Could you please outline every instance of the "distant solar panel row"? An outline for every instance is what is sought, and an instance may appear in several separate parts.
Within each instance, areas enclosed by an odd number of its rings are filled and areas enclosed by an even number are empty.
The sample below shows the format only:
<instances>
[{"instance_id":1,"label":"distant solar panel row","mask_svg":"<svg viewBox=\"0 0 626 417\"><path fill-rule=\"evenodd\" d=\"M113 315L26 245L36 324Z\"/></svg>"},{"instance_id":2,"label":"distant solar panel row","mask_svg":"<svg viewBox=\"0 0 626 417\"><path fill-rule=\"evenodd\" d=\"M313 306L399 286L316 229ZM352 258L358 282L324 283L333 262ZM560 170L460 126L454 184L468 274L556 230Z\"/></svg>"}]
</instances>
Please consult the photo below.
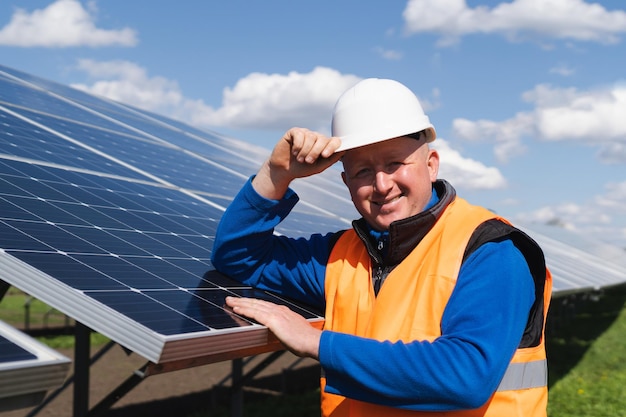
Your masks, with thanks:
<instances>
[{"instance_id":1,"label":"distant solar panel row","mask_svg":"<svg viewBox=\"0 0 626 417\"><path fill-rule=\"evenodd\" d=\"M19 361L32 360L36 359L36 355L35 355L27 350L11 341L4 336L0 335L0 351L4 352L0 358L0 363L12 362Z\"/></svg>"},{"instance_id":2,"label":"distant solar panel row","mask_svg":"<svg viewBox=\"0 0 626 417\"><path fill-rule=\"evenodd\" d=\"M63 382L70 366L70 360L1 321L0 322L0 412L23 408L35 405L41 401L49 389L55 388Z\"/></svg>"}]
</instances>

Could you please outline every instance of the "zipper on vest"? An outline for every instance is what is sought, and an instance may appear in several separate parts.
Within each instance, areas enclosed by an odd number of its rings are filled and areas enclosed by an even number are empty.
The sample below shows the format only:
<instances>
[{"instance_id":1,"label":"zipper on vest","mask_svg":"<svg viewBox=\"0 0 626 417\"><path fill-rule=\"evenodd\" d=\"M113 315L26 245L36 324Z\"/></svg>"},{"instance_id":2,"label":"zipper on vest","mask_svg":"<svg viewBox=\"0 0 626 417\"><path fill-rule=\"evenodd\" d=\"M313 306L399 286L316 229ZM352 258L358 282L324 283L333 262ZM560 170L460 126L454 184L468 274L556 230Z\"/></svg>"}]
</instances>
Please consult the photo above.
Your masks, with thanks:
<instances>
[{"instance_id":1,"label":"zipper on vest","mask_svg":"<svg viewBox=\"0 0 626 417\"><path fill-rule=\"evenodd\" d=\"M384 269L382 266L378 265L374 268L373 275L373 283L375 295L377 295L384 280Z\"/></svg>"}]
</instances>

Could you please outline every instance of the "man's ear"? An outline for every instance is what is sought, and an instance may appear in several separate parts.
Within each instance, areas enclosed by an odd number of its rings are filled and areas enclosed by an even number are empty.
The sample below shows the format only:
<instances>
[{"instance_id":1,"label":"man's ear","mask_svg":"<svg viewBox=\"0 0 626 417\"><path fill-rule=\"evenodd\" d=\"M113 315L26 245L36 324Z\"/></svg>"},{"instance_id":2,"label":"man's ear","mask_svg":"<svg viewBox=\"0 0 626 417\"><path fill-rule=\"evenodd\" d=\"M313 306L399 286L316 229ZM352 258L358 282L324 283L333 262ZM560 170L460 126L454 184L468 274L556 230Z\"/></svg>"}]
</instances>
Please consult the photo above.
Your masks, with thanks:
<instances>
[{"instance_id":1,"label":"man's ear","mask_svg":"<svg viewBox=\"0 0 626 417\"><path fill-rule=\"evenodd\" d=\"M431 182L436 182L437 178L439 166L439 155L437 151L433 149L429 149L427 163L429 171Z\"/></svg>"}]
</instances>

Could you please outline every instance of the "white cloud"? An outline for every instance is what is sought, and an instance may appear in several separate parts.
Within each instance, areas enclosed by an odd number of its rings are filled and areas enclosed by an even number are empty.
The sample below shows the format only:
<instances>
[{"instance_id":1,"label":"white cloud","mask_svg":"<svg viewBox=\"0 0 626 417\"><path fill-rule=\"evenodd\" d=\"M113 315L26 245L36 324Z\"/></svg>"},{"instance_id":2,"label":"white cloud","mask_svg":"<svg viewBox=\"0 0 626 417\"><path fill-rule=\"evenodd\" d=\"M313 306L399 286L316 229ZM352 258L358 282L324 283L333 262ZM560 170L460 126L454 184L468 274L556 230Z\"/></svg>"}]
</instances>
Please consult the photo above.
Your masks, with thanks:
<instances>
[{"instance_id":1,"label":"white cloud","mask_svg":"<svg viewBox=\"0 0 626 417\"><path fill-rule=\"evenodd\" d=\"M284 130L297 125L328 132L333 105L340 94L360 80L358 76L341 74L336 70L324 67L317 67L308 73L291 72L285 75L279 74L252 73L238 81L233 88L224 88L222 108L214 109L204 106L192 106L192 123L197 125L264 128Z\"/></svg>"},{"instance_id":2,"label":"white cloud","mask_svg":"<svg viewBox=\"0 0 626 417\"><path fill-rule=\"evenodd\" d=\"M615 183L610 183L605 186L607 193L596 198L596 202L598 206L609 210L614 210L622 219L626 219L626 181Z\"/></svg>"},{"instance_id":3,"label":"white cloud","mask_svg":"<svg viewBox=\"0 0 626 417\"><path fill-rule=\"evenodd\" d=\"M381 47L377 47L373 49L376 53L384 59L387 60L395 61L400 60L403 58L403 53L399 51L395 50L385 49Z\"/></svg>"},{"instance_id":4,"label":"white cloud","mask_svg":"<svg viewBox=\"0 0 626 417\"><path fill-rule=\"evenodd\" d=\"M603 163L608 164L618 164L626 162L626 142L622 143L614 142L601 146L600 150L597 155L597 156Z\"/></svg>"},{"instance_id":5,"label":"white cloud","mask_svg":"<svg viewBox=\"0 0 626 417\"><path fill-rule=\"evenodd\" d=\"M440 156L440 164L439 177L447 180L459 188L476 189L499 189L506 186L506 181L500 171L494 167L488 167L478 161L464 157L457 151L451 148L448 142L438 137L432 144L432 147L437 150Z\"/></svg>"},{"instance_id":6,"label":"white cloud","mask_svg":"<svg viewBox=\"0 0 626 417\"><path fill-rule=\"evenodd\" d=\"M501 34L511 40L518 41L526 38L545 39L559 39L596 42L608 44L619 42L621 34L626 33L626 11L609 11L597 3L588 3L582 0L516 0L501 3L492 8L486 6L468 7L466 0L409 0L403 13L407 33L431 32L441 35L439 45L444 46L454 44L463 36L476 33L489 34Z\"/></svg>"},{"instance_id":7,"label":"white cloud","mask_svg":"<svg viewBox=\"0 0 626 417\"><path fill-rule=\"evenodd\" d=\"M137 45L137 39L135 31L129 28L114 30L96 28L93 6L91 12L85 9L78 0L58 0L44 8L35 10L30 13L23 9L16 9L9 23L0 30L0 45L23 47L69 47L84 46L97 47L113 45L132 46Z\"/></svg>"},{"instance_id":8,"label":"white cloud","mask_svg":"<svg viewBox=\"0 0 626 417\"><path fill-rule=\"evenodd\" d=\"M75 84L71 86L91 93L102 96L147 110L168 114L179 109L185 100L177 83L162 77L148 77L146 70L133 63L125 61L115 61L99 62L85 59L79 61L77 68L87 73L91 78L98 79L92 85L80 84Z\"/></svg>"},{"instance_id":9,"label":"white cloud","mask_svg":"<svg viewBox=\"0 0 626 417\"><path fill-rule=\"evenodd\" d=\"M514 219L527 224L536 223L557 225L568 229L577 231L601 241L613 244L626 249L626 181L618 183L610 183L605 186L606 192L601 195L595 196L591 201L581 204L565 203L553 206L546 206L530 212L517 214Z\"/></svg>"},{"instance_id":10,"label":"white cloud","mask_svg":"<svg viewBox=\"0 0 626 417\"><path fill-rule=\"evenodd\" d=\"M519 113L512 118L501 122L486 120L471 121L466 119L460 118L453 120L453 128L457 136L463 139L474 141L492 141L495 143L494 148L494 153L500 162L505 162L514 157L519 156L525 153L526 149L522 142L522 137L526 136L533 133L533 120L531 114Z\"/></svg>"},{"instance_id":11,"label":"white cloud","mask_svg":"<svg viewBox=\"0 0 626 417\"><path fill-rule=\"evenodd\" d=\"M575 72L575 70L569 66L568 66L564 64L560 64L560 65L554 67L549 70L549 73L554 74L560 75L566 77L573 75Z\"/></svg>"},{"instance_id":12,"label":"white cloud","mask_svg":"<svg viewBox=\"0 0 626 417\"><path fill-rule=\"evenodd\" d=\"M535 105L534 111L519 113L507 120L498 122L489 120L472 121L460 118L453 121L454 132L461 138L468 140L488 140L496 143L496 154L501 161L516 155L523 149L522 139L529 136L548 141L569 140L584 141L588 144L594 144L600 147L599 156L604 163L626 163L626 84L617 84L611 87L585 91L579 91L574 88L563 89L553 88L547 85L538 85L534 89L523 94L523 99Z\"/></svg>"},{"instance_id":13,"label":"white cloud","mask_svg":"<svg viewBox=\"0 0 626 417\"><path fill-rule=\"evenodd\" d=\"M537 129L541 137L548 140L560 140L569 138L596 141L619 140L626 140L626 85L620 85L610 88L579 92L575 89L562 90L554 89L544 85L540 85L530 92L524 93L524 98L539 106L535 109Z\"/></svg>"},{"instance_id":14,"label":"white cloud","mask_svg":"<svg viewBox=\"0 0 626 417\"><path fill-rule=\"evenodd\" d=\"M440 98L442 94L438 88L433 88L431 92L430 98L418 97L421 105L425 113L429 113L434 110L441 106Z\"/></svg>"},{"instance_id":15,"label":"white cloud","mask_svg":"<svg viewBox=\"0 0 626 417\"><path fill-rule=\"evenodd\" d=\"M97 80L90 85L74 83L73 87L184 121L199 127L255 128L285 130L296 125L318 130L328 133L332 109L337 98L343 92L361 79L352 75L344 75L333 69L318 67L307 73L292 72L286 75L253 73L239 80L234 87L224 89L222 106L218 108L208 105L201 99L186 98L176 82L162 77L148 75L145 69L133 63L125 61L98 62L90 60L80 60L78 68Z\"/></svg>"}]
</instances>

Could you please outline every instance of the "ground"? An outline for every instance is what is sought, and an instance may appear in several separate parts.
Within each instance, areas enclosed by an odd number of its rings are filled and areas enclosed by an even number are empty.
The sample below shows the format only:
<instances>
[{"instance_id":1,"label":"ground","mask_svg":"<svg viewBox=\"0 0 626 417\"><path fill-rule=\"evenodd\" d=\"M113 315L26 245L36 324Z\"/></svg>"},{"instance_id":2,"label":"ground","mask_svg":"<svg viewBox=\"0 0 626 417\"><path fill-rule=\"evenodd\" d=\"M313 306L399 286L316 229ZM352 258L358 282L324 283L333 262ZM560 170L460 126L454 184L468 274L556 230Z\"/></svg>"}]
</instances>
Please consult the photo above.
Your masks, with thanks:
<instances>
[{"instance_id":1,"label":"ground","mask_svg":"<svg viewBox=\"0 0 626 417\"><path fill-rule=\"evenodd\" d=\"M232 368L231 360L147 377L142 382L114 404L104 415L108 417L125 417L143 415L148 415L152 417L171 416L183 417L195 411L206 410L218 405L229 405L231 400L229 376ZM259 395L279 395L283 392L296 392L302 389L309 389L318 383L319 365L310 359L300 359L286 351L282 356L255 377L253 381L247 384L243 394L243 400L257 400ZM90 388L89 401L91 409L143 365L147 361L134 353L129 354L119 346L115 345L90 368ZM42 417L56 417L73 416L73 388L71 385L35 415ZM34 409L30 408L0 413L0 417L27 417ZM253 368L269 355L265 354L253 358L246 362L244 373ZM72 359L74 351L60 351ZM68 376L74 372L71 368ZM99 350L94 348L92 354Z\"/></svg>"}]
</instances>

